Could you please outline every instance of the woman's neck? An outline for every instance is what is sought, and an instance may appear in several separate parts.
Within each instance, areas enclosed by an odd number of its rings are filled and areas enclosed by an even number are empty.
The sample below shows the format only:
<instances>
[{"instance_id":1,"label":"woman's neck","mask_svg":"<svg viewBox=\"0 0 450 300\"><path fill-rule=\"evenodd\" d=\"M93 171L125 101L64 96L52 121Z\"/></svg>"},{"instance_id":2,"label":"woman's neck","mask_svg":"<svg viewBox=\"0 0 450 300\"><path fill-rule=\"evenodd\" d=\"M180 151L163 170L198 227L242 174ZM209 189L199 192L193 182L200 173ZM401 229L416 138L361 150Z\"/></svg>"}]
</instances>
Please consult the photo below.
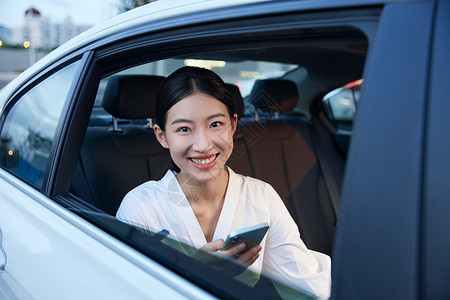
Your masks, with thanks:
<instances>
[{"instance_id":1,"label":"woman's neck","mask_svg":"<svg viewBox=\"0 0 450 300\"><path fill-rule=\"evenodd\" d=\"M182 172L177 175L177 179L184 193L187 198L192 210L195 215L207 242L212 242L214 235L223 206L228 183L229 174L227 170L223 169L215 179L207 182L200 182L188 177Z\"/></svg>"}]
</instances>

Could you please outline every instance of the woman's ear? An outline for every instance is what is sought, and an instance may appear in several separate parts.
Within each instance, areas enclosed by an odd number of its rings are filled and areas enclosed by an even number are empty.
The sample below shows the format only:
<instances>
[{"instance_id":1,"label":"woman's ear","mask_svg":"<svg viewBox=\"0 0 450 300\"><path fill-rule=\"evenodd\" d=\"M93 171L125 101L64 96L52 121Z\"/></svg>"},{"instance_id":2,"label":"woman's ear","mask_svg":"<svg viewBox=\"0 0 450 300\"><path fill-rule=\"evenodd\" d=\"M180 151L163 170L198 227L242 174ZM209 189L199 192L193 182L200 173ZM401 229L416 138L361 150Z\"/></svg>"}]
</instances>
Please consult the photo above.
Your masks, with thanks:
<instances>
[{"instance_id":1,"label":"woman's ear","mask_svg":"<svg viewBox=\"0 0 450 300\"><path fill-rule=\"evenodd\" d=\"M231 120L232 131L233 135L236 130L237 126L237 122L238 118L237 114L234 114L232 118L231 119Z\"/></svg>"},{"instance_id":2,"label":"woman's ear","mask_svg":"<svg viewBox=\"0 0 450 300\"><path fill-rule=\"evenodd\" d=\"M169 147L164 131L157 125L154 125L154 129L155 135L157 139L159 142L163 147L168 149Z\"/></svg>"}]
</instances>

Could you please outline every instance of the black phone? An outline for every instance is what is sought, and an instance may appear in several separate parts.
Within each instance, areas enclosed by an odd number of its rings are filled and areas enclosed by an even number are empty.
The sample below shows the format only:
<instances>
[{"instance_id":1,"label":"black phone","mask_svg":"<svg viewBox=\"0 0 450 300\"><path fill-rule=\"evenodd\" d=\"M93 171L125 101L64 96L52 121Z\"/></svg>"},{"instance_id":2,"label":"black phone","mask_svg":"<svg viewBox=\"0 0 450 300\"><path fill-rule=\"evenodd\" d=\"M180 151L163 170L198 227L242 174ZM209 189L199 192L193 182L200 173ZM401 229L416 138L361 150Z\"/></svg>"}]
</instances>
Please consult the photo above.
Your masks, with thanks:
<instances>
[{"instance_id":1,"label":"black phone","mask_svg":"<svg viewBox=\"0 0 450 300\"><path fill-rule=\"evenodd\" d=\"M226 250L242 242L246 244L246 247L245 251L255 246L260 244L265 235L269 228L269 224L265 222L256 225L233 231L229 234L223 246L222 250Z\"/></svg>"}]
</instances>

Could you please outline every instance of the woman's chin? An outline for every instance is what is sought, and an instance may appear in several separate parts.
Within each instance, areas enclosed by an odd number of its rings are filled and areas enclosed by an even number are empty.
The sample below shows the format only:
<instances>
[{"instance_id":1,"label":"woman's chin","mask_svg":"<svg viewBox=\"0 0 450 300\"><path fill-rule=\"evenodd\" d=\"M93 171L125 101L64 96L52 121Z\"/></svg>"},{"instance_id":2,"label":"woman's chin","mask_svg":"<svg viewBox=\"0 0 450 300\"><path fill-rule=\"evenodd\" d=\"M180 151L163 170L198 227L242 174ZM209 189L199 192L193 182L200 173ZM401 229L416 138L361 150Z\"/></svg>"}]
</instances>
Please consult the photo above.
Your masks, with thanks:
<instances>
[{"instance_id":1,"label":"woman's chin","mask_svg":"<svg viewBox=\"0 0 450 300\"><path fill-rule=\"evenodd\" d=\"M204 169L195 168L190 170L189 175L187 171L184 175L188 175L190 179L192 179L200 183L206 183L217 180L221 175L221 172L224 171L224 167L220 168L220 167L216 165L212 168Z\"/></svg>"}]
</instances>

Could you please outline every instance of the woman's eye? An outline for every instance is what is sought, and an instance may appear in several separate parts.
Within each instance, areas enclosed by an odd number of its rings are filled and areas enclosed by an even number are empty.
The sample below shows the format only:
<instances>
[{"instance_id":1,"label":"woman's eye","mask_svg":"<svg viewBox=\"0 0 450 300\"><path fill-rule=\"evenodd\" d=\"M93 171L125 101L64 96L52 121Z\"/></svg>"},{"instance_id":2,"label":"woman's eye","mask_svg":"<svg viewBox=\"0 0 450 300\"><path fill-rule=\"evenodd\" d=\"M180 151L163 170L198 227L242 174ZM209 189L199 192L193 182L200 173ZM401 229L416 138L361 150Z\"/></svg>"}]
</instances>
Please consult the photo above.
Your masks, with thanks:
<instances>
[{"instance_id":1,"label":"woman's eye","mask_svg":"<svg viewBox=\"0 0 450 300\"><path fill-rule=\"evenodd\" d=\"M223 123L221 122L212 122L210 126L213 127L217 127L221 125Z\"/></svg>"},{"instance_id":2,"label":"woman's eye","mask_svg":"<svg viewBox=\"0 0 450 300\"><path fill-rule=\"evenodd\" d=\"M191 130L187 127L181 127L177 129L177 132L188 132Z\"/></svg>"}]
</instances>

